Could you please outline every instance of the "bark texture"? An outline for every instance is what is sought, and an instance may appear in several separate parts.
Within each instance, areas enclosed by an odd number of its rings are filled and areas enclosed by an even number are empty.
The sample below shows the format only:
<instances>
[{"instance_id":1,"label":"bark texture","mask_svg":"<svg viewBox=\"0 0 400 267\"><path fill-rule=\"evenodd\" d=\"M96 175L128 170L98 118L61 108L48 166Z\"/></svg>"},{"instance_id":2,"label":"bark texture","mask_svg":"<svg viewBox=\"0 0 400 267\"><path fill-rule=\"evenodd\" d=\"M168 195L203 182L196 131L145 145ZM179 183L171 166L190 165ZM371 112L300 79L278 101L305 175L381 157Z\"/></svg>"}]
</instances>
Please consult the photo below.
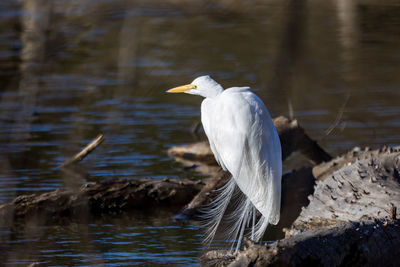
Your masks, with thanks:
<instances>
[{"instance_id":1,"label":"bark texture","mask_svg":"<svg viewBox=\"0 0 400 267\"><path fill-rule=\"evenodd\" d=\"M400 149L385 148L372 151L361 151L357 149L350 152L341 157L337 158L334 162L342 162L342 167L336 171L336 167L341 163L333 164L331 174L320 179L316 184L314 193L310 198L310 203L301 213L294 223L289 234L292 235L303 230L324 228L342 222L382 219L390 219L393 207L400 207Z\"/></svg>"},{"instance_id":2,"label":"bark texture","mask_svg":"<svg viewBox=\"0 0 400 267\"><path fill-rule=\"evenodd\" d=\"M245 248L236 255L232 255L232 253L227 251L209 251L201 257L201 262L203 266L398 266L398 255L400 255L400 227L398 222L393 221L387 222L379 221L377 222L369 221L367 222L352 222L342 223L328 229L306 231L286 239L280 240L268 245L260 245L248 240L245 243Z\"/></svg>"},{"instance_id":3,"label":"bark texture","mask_svg":"<svg viewBox=\"0 0 400 267\"><path fill-rule=\"evenodd\" d=\"M12 225L16 223L22 223L33 218L42 223L48 223L71 218L81 220L85 220L88 216L106 214L115 214L132 211L143 210L149 210L157 208L173 208L178 209L190 201L193 197L203 187L203 183L189 180L171 179L141 179L143 180L121 181L114 181L99 183L86 184L75 190L64 190L60 189L50 192L38 195L23 195L18 197L11 203L0 205L0 225Z\"/></svg>"}]
</instances>

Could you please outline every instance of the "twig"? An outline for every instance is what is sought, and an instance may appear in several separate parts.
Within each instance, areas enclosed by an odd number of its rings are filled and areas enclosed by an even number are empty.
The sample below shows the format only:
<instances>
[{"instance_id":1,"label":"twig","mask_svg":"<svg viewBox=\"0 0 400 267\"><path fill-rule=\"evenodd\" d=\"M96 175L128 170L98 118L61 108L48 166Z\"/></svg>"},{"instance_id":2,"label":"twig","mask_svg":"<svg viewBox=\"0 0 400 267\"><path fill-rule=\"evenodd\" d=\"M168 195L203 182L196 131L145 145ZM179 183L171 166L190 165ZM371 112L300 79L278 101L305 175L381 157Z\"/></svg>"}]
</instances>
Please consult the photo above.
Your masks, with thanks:
<instances>
[{"instance_id":1,"label":"twig","mask_svg":"<svg viewBox=\"0 0 400 267\"><path fill-rule=\"evenodd\" d=\"M346 97L345 101L344 101L334 122L325 132L325 136L327 136L337 127L341 120L344 112L345 107L350 97L350 94L347 94Z\"/></svg>"},{"instance_id":2,"label":"twig","mask_svg":"<svg viewBox=\"0 0 400 267\"><path fill-rule=\"evenodd\" d=\"M101 144L104 139L104 135L102 134L100 134L90 143L83 149L72 157L64 162L64 163L59 166L62 168L68 167L67 166L80 161L82 160L91 152L98 146Z\"/></svg>"},{"instance_id":3,"label":"twig","mask_svg":"<svg viewBox=\"0 0 400 267\"><path fill-rule=\"evenodd\" d=\"M292 102L290 96L288 99L288 111L289 119L292 120L294 119L294 114Z\"/></svg>"},{"instance_id":4,"label":"twig","mask_svg":"<svg viewBox=\"0 0 400 267\"><path fill-rule=\"evenodd\" d=\"M397 207L393 205L395 204L391 203L390 218L390 220L396 220Z\"/></svg>"},{"instance_id":5,"label":"twig","mask_svg":"<svg viewBox=\"0 0 400 267\"><path fill-rule=\"evenodd\" d=\"M199 134L200 133L198 133L201 126L202 125L201 122L198 121L194 123L191 128L191 132L194 137L198 140L200 139Z\"/></svg>"}]
</instances>

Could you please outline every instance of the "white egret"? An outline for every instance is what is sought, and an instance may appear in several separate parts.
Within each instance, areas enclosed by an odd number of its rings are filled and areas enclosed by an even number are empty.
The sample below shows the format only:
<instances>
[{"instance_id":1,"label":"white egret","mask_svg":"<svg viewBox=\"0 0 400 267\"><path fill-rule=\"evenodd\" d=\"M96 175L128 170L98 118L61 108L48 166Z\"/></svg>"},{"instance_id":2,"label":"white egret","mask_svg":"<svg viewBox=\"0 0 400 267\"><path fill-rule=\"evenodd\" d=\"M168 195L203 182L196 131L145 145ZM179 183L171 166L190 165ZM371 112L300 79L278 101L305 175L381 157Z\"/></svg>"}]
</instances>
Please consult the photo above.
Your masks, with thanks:
<instances>
[{"instance_id":1,"label":"white egret","mask_svg":"<svg viewBox=\"0 0 400 267\"><path fill-rule=\"evenodd\" d=\"M190 84L177 87L166 91L170 93L186 93L205 97L201 105L201 121L216 160L223 169L229 171L232 176L229 182L220 189L220 193L211 205L208 213L209 225L207 240L212 240L231 199L235 202L235 210L227 217L232 225L227 225L228 237L237 240L236 252L238 250L246 227L251 223L252 227L251 232L247 234L255 241L261 240L268 224L277 224L280 217L281 185L282 164L281 157L281 147L279 137L267 109L261 99L251 92L249 87L234 87L224 90L222 86L216 82L209 76L202 76L197 78ZM235 190L236 186L240 189L242 197L237 197ZM256 223L257 209L262 214Z\"/></svg>"}]
</instances>

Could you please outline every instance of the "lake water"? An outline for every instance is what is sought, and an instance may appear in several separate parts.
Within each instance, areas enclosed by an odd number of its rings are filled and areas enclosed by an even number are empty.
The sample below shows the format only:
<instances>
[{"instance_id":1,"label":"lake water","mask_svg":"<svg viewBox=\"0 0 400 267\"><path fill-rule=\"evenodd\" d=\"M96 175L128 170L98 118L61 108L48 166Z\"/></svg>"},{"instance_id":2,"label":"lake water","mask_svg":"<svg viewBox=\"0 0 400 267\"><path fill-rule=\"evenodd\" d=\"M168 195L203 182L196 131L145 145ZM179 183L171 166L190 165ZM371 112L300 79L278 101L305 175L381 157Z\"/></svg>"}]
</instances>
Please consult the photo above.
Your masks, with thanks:
<instances>
[{"instance_id":1,"label":"lake water","mask_svg":"<svg viewBox=\"0 0 400 267\"><path fill-rule=\"evenodd\" d=\"M273 116L292 114L313 138L333 156L357 146L400 145L400 4L396 1L361 0L307 1L292 0L214 1L139 1L85 0L81 1L47 0L0 1L0 203L5 203L22 194L40 193L81 184L85 182L150 177L202 178L194 171L185 171L180 164L167 157L166 151L169 147L196 141L190 127L199 120L201 98L187 95L166 95L165 89L188 83L198 76L208 73L225 87L249 85L262 98ZM201 230L189 222L179 222L169 219L175 214L167 213L150 215L132 214L123 218L103 218L90 223L41 226L27 226L23 229L0 227L0 261L6 265L25 265L36 262L46 265L196 265L203 248ZM78 151L101 132L106 136L104 143L82 162L82 179L73 180L58 167L64 160ZM284 166L285 170L300 167L305 161L296 154Z\"/></svg>"}]
</instances>

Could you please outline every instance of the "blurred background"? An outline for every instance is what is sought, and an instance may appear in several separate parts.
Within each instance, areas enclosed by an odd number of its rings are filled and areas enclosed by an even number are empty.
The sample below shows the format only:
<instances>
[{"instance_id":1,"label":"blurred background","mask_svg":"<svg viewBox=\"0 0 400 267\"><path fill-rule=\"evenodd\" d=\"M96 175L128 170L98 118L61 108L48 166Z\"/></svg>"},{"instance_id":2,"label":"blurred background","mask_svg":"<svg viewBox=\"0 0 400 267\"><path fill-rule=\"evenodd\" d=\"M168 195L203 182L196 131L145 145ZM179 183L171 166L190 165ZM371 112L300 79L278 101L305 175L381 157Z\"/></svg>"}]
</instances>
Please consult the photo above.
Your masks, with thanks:
<instances>
[{"instance_id":1,"label":"blurred background","mask_svg":"<svg viewBox=\"0 0 400 267\"><path fill-rule=\"evenodd\" d=\"M296 118L310 136L332 155L337 155L356 146L377 148L385 144L392 146L400 144L400 2L392 0L251 0L247 1L231 0L139 0L135 1L111 0L1 0L0 5L0 205L22 194L41 193L59 188L76 186L88 181L102 181L110 179L127 179L173 177L197 179L202 177L194 171L185 171L180 164L167 157L166 151L169 147L197 141L191 133L191 126L200 119L200 97L164 94L167 89L190 82L199 75L209 74L226 88L233 86L251 86L267 105L272 116L284 115ZM46 265L159 265L197 265L197 258L202 252L202 237L200 228L188 222L177 222L170 219L173 214L148 216L134 215L127 218L103 218L89 224L74 223L65 225L32 227L16 230L12 227L0 227L0 261L7 265L26 265L36 261ZM77 152L100 132L107 138L98 149L82 162L82 178L71 178L58 167L63 161ZM284 165L286 171L302 166L306 163L296 155Z\"/></svg>"}]
</instances>

